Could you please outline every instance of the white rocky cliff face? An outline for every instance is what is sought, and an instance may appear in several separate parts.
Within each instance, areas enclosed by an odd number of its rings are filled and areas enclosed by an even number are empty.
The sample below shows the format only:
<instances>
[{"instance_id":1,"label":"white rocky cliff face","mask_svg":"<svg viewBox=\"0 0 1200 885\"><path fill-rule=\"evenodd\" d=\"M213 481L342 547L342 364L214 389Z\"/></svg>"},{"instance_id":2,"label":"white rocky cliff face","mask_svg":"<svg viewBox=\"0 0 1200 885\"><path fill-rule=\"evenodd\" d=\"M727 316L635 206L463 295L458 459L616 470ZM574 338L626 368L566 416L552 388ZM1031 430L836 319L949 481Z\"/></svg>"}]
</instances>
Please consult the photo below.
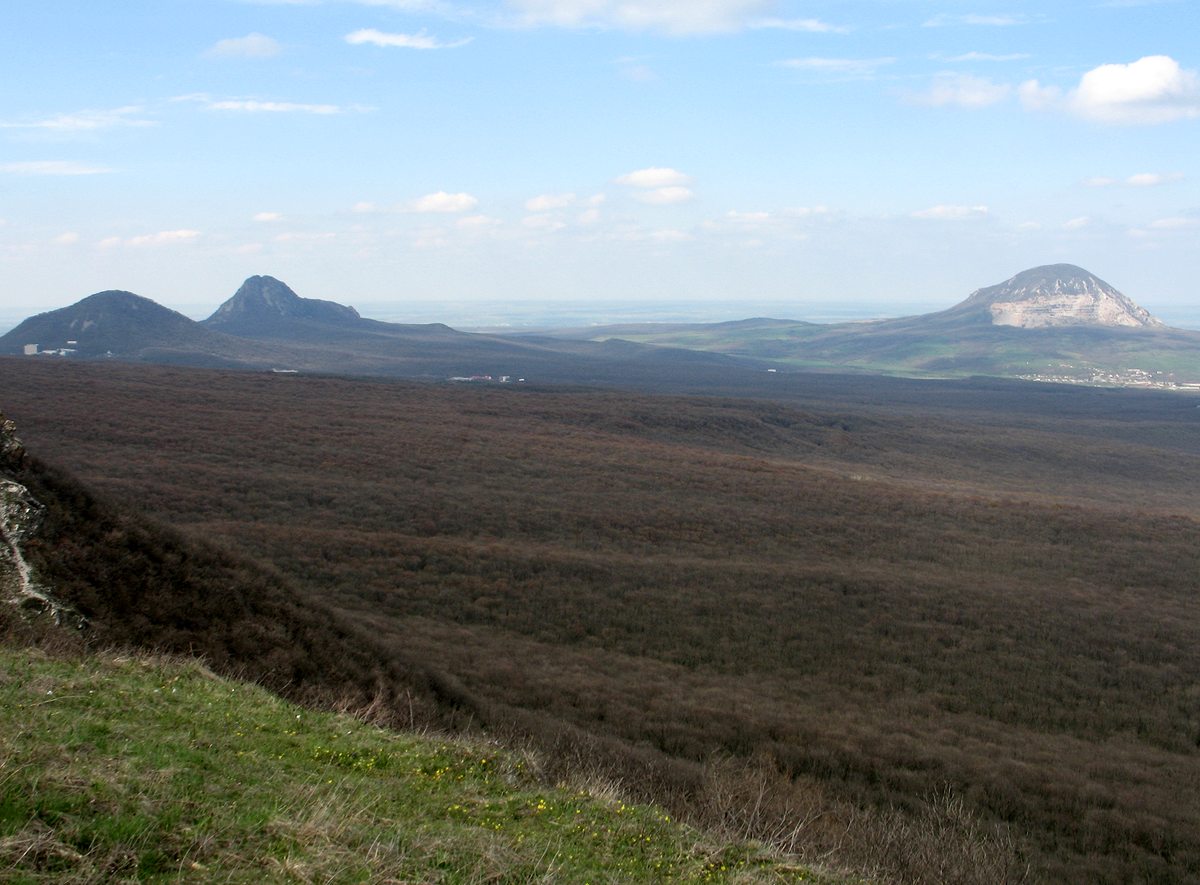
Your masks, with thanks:
<instances>
[{"instance_id":1,"label":"white rocky cliff face","mask_svg":"<svg viewBox=\"0 0 1200 885\"><path fill-rule=\"evenodd\" d=\"M968 303L986 304L993 324L1023 328L1038 328L1068 326L1093 326L1139 328L1162 327L1162 322L1113 287L1084 270L1070 265L1053 265L1026 271L998 285L979 290L968 299Z\"/></svg>"},{"instance_id":2,"label":"white rocky cliff face","mask_svg":"<svg viewBox=\"0 0 1200 885\"><path fill-rule=\"evenodd\" d=\"M13 433L13 424L0 413L0 598L28 614L48 613L57 624L69 624L81 628L86 625L85 619L67 605L62 604L36 582L31 568L24 555L25 544L41 527L44 509L30 494L26 487L2 473L19 466L24 456L24 449Z\"/></svg>"}]
</instances>

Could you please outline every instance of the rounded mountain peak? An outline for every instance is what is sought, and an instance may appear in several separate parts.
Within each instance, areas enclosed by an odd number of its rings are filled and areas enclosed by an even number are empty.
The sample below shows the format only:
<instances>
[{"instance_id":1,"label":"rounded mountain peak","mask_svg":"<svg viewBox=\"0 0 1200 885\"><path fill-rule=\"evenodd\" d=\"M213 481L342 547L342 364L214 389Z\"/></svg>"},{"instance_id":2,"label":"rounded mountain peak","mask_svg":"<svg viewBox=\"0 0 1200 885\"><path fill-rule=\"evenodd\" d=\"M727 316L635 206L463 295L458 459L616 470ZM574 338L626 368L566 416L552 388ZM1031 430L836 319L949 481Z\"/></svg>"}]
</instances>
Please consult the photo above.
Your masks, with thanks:
<instances>
[{"instance_id":1,"label":"rounded mountain peak","mask_svg":"<svg viewBox=\"0 0 1200 885\"><path fill-rule=\"evenodd\" d=\"M1085 269L1069 264L1053 264L1028 269L999 284L977 290L962 303L962 308L987 309L992 324L1025 328L1040 328L1054 326L1157 327L1163 324L1118 290Z\"/></svg>"}]
</instances>

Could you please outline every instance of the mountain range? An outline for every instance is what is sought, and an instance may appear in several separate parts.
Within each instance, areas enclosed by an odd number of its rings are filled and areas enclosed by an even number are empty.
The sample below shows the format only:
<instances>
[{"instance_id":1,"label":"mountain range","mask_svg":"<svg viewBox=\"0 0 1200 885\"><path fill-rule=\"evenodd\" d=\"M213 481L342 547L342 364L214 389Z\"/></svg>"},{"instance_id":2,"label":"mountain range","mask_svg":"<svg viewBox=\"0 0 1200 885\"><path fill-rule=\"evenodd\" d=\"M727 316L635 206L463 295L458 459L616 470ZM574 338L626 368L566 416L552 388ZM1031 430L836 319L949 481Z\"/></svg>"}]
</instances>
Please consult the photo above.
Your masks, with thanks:
<instances>
[{"instance_id":1,"label":"mountain range","mask_svg":"<svg viewBox=\"0 0 1200 885\"><path fill-rule=\"evenodd\" d=\"M330 301L302 298L277 278L254 275L207 319L198 322L131 292L103 291L67 307L29 318L0 338L0 354L39 353L79 359L110 359L200 366L282 370L371 376L524 380L563 383L639 383L670 376L697 374L707 380L743 368L747 359L625 342L594 342L533 336L525 339L461 332L443 324L398 324L362 318L355 309Z\"/></svg>"},{"instance_id":2,"label":"mountain range","mask_svg":"<svg viewBox=\"0 0 1200 885\"><path fill-rule=\"evenodd\" d=\"M712 324L639 324L560 330L555 335L595 340L612 338L772 360L779 366L812 370L845 370L924 377L982 375L1054 381L1168 387L1200 383L1200 333L1168 327L1118 290L1086 270L1071 264L1034 267L998 284L978 289L949 310L880 321L822 324L764 318Z\"/></svg>"},{"instance_id":3,"label":"mountain range","mask_svg":"<svg viewBox=\"0 0 1200 885\"><path fill-rule=\"evenodd\" d=\"M439 323L415 325L383 322L362 317L354 308L333 301L303 298L273 276L252 276L206 320L197 322L131 292L106 290L70 306L29 318L0 339L0 354L51 353L67 357L399 377L528 379L539 382L701 386L757 374L768 368L860 372L930 377L982 375L1062 381L1169 387L1200 384L1200 333L1167 327L1128 297L1081 267L1060 263L1026 270L999 284L976 290L960 303L944 311L889 320L832 324L761 318L714 324L638 324L592 327L510 336L461 332Z\"/></svg>"}]
</instances>

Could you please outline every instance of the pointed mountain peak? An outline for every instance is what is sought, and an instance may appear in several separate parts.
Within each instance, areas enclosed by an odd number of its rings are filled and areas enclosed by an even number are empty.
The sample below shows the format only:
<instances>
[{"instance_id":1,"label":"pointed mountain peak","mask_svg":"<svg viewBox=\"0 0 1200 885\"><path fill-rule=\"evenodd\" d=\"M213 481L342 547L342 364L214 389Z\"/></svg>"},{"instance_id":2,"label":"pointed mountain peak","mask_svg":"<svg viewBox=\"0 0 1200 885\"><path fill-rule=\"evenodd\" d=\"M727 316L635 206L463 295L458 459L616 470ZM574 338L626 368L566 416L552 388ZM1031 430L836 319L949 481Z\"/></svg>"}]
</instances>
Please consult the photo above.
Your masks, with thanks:
<instances>
[{"instance_id":1,"label":"pointed mountain peak","mask_svg":"<svg viewBox=\"0 0 1200 885\"><path fill-rule=\"evenodd\" d=\"M1025 328L1041 328L1054 326L1155 327L1164 325L1147 311L1110 285L1084 269L1071 264L1054 264L1028 269L999 284L978 290L961 304L961 308L986 309L992 324Z\"/></svg>"},{"instance_id":2,"label":"pointed mountain peak","mask_svg":"<svg viewBox=\"0 0 1200 885\"><path fill-rule=\"evenodd\" d=\"M323 300L302 298L283 282L270 276L252 276L246 280L234 295L220 306L204 323L208 326L237 334L240 328L268 326L284 319L310 320L325 323L343 324L356 322L361 318L354 308Z\"/></svg>"}]
</instances>

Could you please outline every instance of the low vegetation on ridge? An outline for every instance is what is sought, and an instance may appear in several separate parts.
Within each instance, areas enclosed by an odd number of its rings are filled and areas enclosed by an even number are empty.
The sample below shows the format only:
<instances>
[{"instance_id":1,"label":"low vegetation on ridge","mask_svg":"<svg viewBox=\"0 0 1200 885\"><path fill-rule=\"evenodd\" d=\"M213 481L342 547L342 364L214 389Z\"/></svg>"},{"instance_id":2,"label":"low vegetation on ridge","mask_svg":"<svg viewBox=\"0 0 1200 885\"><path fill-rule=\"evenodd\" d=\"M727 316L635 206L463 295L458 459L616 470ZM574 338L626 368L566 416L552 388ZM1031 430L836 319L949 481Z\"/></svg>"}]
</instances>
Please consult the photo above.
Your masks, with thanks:
<instances>
[{"instance_id":1,"label":"low vegetation on ridge","mask_svg":"<svg viewBox=\"0 0 1200 885\"><path fill-rule=\"evenodd\" d=\"M538 775L535 757L510 753L490 744L386 731L347 715L318 712L289 704L253 685L225 680L188 661L124 655L54 657L29 649L0 645L0 768L4 779L0 807L0 878L10 883L136 881L444 882L846 882L790 863L756 844L721 841L679 824L660 808L624 802L619 794L547 784Z\"/></svg>"}]
</instances>

